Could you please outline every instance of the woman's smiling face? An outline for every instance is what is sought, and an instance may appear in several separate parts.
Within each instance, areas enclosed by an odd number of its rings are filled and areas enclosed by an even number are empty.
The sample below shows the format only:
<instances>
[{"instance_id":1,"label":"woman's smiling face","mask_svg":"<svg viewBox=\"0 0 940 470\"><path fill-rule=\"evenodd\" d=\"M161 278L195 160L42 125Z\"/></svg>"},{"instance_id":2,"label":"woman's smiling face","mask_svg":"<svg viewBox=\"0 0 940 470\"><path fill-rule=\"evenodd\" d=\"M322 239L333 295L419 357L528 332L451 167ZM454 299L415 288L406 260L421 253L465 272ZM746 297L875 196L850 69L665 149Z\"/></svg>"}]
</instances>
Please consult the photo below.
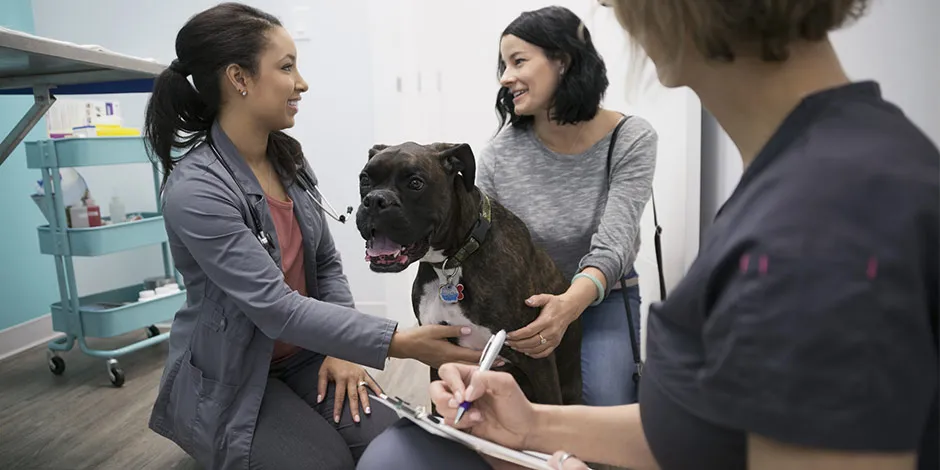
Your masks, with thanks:
<instances>
[{"instance_id":1,"label":"woman's smiling face","mask_svg":"<svg viewBox=\"0 0 940 470\"><path fill-rule=\"evenodd\" d=\"M252 86L246 98L257 115L257 118L273 131L293 127L294 117L298 113L301 94L307 91L308 86L297 69L297 54L295 44L287 31L280 27L274 27L267 34L268 44L257 59L257 73L251 78Z\"/></svg>"},{"instance_id":2,"label":"woman's smiling face","mask_svg":"<svg viewBox=\"0 0 940 470\"><path fill-rule=\"evenodd\" d=\"M565 68L561 61L549 59L541 48L525 41L509 33L500 40L500 55L505 67L500 80L500 84L510 90L513 96L513 110L517 116L532 115L549 110L552 105L559 80Z\"/></svg>"}]
</instances>

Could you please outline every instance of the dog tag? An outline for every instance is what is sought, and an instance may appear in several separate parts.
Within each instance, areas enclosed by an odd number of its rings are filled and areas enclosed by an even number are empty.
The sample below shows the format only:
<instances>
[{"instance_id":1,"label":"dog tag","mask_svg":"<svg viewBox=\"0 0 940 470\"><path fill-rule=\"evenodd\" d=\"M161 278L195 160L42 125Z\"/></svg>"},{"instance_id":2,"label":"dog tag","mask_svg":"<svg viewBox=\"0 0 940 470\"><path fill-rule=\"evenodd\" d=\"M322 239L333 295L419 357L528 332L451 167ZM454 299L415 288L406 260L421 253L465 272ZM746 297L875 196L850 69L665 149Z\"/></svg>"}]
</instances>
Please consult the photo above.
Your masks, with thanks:
<instances>
[{"instance_id":1,"label":"dog tag","mask_svg":"<svg viewBox=\"0 0 940 470\"><path fill-rule=\"evenodd\" d=\"M464 293L463 295L464 286L460 284L455 285L451 283L441 285L440 292L440 296L443 302L450 304L452 304L464 299Z\"/></svg>"}]
</instances>

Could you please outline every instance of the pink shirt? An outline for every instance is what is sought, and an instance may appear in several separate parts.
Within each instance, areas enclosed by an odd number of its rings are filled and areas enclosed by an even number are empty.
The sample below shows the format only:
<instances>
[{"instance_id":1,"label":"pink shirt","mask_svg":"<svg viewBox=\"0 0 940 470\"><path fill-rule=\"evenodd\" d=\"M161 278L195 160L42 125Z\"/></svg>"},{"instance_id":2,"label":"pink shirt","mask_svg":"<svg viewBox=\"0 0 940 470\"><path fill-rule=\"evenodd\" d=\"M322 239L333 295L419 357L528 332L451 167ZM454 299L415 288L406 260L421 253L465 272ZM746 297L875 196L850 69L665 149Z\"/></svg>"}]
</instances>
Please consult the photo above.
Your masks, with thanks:
<instances>
[{"instance_id":1,"label":"pink shirt","mask_svg":"<svg viewBox=\"0 0 940 470\"><path fill-rule=\"evenodd\" d=\"M307 295L302 237L298 222L293 211L293 201L280 201L270 196L266 196L274 223L280 247L282 262L282 268L286 282L290 288L305 296ZM291 344L275 340L274 350L272 360L276 361L289 357L302 349Z\"/></svg>"}]
</instances>

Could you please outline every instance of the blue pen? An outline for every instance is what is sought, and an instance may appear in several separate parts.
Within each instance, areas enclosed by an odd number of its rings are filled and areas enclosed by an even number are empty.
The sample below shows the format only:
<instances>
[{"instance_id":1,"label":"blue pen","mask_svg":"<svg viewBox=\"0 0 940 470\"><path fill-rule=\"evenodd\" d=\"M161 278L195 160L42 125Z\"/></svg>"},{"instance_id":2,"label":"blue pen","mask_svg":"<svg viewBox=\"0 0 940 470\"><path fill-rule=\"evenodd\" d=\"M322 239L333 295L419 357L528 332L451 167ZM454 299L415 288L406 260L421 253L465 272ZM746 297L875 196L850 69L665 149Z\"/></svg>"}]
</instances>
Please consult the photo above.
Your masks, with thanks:
<instances>
[{"instance_id":1,"label":"blue pen","mask_svg":"<svg viewBox=\"0 0 940 470\"><path fill-rule=\"evenodd\" d=\"M479 371L488 371L498 356L501 350L507 334L505 330L501 330L490 338L484 348L481 357ZM471 403L467 401L463 401L458 408L455 420L455 425L459 422L461 418L470 407Z\"/></svg>"}]
</instances>

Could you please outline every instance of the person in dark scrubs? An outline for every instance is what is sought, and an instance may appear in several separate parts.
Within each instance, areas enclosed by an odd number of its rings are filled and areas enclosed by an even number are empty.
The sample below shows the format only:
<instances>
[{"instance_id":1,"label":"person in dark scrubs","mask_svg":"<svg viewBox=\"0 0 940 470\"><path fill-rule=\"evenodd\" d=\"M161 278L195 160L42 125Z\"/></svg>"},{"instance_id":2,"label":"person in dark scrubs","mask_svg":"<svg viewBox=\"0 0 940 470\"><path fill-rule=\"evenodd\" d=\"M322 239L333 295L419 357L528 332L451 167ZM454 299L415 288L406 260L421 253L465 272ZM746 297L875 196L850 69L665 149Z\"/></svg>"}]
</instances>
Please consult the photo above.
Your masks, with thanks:
<instances>
[{"instance_id":1,"label":"person in dark scrubs","mask_svg":"<svg viewBox=\"0 0 940 470\"><path fill-rule=\"evenodd\" d=\"M451 424L458 404L465 399L474 403L457 427L507 446L553 454L552 465L568 470L585 468L584 461L631 468L694 469L923 469L938 469L938 266L940 262L940 154L935 144L894 105L883 97L876 81L853 82L842 68L827 34L862 15L870 2L863 0L774 0L734 2L691 0L621 0L612 2L620 23L655 63L660 81L667 87L690 86L731 137L741 154L746 171L703 238L697 259L666 301L650 307L647 354L638 404L604 408L542 406L529 403L509 375L456 364L443 365L430 393L439 413ZM399 422L374 440L357 468L435 468L445 461L449 469L489 467L476 453Z\"/></svg>"}]
</instances>

